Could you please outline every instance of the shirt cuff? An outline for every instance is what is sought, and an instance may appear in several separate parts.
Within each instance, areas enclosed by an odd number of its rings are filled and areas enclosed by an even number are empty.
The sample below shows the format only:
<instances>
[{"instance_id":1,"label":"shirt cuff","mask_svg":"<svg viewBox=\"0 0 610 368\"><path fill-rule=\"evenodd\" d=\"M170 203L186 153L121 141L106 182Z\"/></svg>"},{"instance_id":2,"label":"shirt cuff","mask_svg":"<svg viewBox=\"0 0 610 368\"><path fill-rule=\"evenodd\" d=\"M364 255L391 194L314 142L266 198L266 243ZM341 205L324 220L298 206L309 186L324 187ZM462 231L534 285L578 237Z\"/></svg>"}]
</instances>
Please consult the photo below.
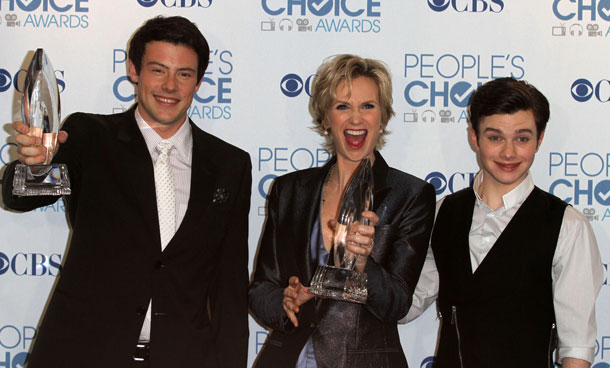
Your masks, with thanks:
<instances>
[{"instance_id":1,"label":"shirt cuff","mask_svg":"<svg viewBox=\"0 0 610 368\"><path fill-rule=\"evenodd\" d=\"M560 363L563 358L573 358L585 360L592 364L593 364L594 360L595 349L594 347L588 348L558 348L558 359Z\"/></svg>"}]
</instances>

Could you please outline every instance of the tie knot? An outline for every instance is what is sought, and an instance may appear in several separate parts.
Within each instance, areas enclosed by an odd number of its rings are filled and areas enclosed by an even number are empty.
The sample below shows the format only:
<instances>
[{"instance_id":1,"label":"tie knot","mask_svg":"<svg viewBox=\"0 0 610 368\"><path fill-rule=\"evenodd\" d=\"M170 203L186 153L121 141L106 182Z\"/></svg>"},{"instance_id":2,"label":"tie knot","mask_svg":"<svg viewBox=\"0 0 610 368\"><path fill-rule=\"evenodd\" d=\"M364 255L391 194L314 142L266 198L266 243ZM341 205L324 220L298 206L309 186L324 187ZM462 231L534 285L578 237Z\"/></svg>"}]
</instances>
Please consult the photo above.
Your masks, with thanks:
<instances>
[{"instance_id":1,"label":"tie knot","mask_svg":"<svg viewBox=\"0 0 610 368\"><path fill-rule=\"evenodd\" d=\"M163 139L165 140L161 140L156 147L157 152L161 155L167 155L173 147L173 143L171 141L167 140Z\"/></svg>"}]
</instances>

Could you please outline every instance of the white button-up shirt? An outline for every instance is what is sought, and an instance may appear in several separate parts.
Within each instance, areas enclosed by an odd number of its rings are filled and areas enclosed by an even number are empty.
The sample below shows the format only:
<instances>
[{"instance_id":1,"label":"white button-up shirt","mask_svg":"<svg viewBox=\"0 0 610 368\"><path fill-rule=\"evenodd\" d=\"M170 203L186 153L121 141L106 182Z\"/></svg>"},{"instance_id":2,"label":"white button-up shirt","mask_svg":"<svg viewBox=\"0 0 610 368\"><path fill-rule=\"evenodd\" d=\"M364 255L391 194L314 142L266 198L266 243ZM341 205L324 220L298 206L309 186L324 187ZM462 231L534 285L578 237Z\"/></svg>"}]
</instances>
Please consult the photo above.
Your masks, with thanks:
<instances>
[{"instance_id":1,"label":"white button-up shirt","mask_svg":"<svg viewBox=\"0 0 610 368\"><path fill-rule=\"evenodd\" d=\"M586 218L577 210L567 205L564 215L553 260L552 273L553 300L558 334L558 353L559 361L566 357L582 359L592 363L594 359L596 333L595 302L604 279L604 271L598 246L592 229ZM473 272L477 269L503 231L534 188L534 184L530 174L514 189L503 196L503 206L493 211L481 198L477 191L484 179L481 171L475 178L473 187L476 197L469 237L470 259ZM417 317L436 300L439 288L439 277L431 248L429 248L426 260L414 294L412 305L406 317L401 322L411 321ZM442 199L437 202L437 213L443 203Z\"/></svg>"},{"instance_id":2,"label":"white button-up shirt","mask_svg":"<svg viewBox=\"0 0 610 368\"><path fill-rule=\"evenodd\" d=\"M175 203L176 205L175 218L176 229L177 231L185 215L187 209L190 192L191 179L192 151L193 142L192 137L192 130L187 117L185 121L177 132L169 139L175 148L170 151L169 158L173 173L175 190ZM139 128L143 136L152 159L153 166L159 155L155 148L162 139L144 120L137 109L135 109L135 117Z\"/></svg>"}]
</instances>

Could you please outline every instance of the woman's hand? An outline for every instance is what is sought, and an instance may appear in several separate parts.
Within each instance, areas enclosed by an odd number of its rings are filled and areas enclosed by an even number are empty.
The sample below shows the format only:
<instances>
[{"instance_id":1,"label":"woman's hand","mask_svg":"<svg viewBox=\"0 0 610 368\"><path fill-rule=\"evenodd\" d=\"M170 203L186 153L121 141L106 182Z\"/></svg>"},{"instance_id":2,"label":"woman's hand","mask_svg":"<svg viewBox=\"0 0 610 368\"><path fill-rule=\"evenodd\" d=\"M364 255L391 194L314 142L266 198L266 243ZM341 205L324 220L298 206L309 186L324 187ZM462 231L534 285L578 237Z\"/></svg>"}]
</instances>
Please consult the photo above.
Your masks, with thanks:
<instances>
[{"instance_id":1,"label":"woman's hand","mask_svg":"<svg viewBox=\"0 0 610 368\"><path fill-rule=\"evenodd\" d=\"M357 262L355 267L358 272L363 272L369 255L371 254L374 244L375 226L379 220L379 219L375 213L371 211L364 211L361 215L369 220L369 225L365 225L359 222L356 222L350 225L346 239L347 241L347 249L357 255L358 255Z\"/></svg>"},{"instance_id":2,"label":"woman's hand","mask_svg":"<svg viewBox=\"0 0 610 368\"><path fill-rule=\"evenodd\" d=\"M300 306L314 297L314 294L309 294L309 288L302 285L296 275L289 278L289 286L284 289L282 303L284 311L295 327L298 327L298 320L296 315L300 310Z\"/></svg>"}]
</instances>

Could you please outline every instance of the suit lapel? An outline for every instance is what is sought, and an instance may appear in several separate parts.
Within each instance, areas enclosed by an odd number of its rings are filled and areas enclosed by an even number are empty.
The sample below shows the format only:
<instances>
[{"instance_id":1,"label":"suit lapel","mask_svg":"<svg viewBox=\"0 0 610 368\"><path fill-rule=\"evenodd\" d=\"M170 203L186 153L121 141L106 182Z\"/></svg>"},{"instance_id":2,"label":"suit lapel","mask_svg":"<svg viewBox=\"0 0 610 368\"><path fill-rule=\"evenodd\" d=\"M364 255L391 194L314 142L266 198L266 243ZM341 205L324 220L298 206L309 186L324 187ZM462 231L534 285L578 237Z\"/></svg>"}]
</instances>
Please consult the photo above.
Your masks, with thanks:
<instances>
[{"instance_id":1,"label":"suit lapel","mask_svg":"<svg viewBox=\"0 0 610 368\"><path fill-rule=\"evenodd\" d=\"M387 186L387 175L389 168L387 164L383 158L378 151L375 151L375 161L372 168L373 170L374 187L373 192L373 210L380 218L380 222L382 216L385 212L380 206L389 192L391 191L391 187Z\"/></svg>"},{"instance_id":2,"label":"suit lapel","mask_svg":"<svg viewBox=\"0 0 610 368\"><path fill-rule=\"evenodd\" d=\"M298 251L305 253L300 255L301 259L305 259L305 270L306 280L309 282L313 276L314 271L317 266L311 256L311 234L316 221L320 215L320 205L322 188L326 177L330 169L336 162L336 157L334 157L322 167L312 171L311 175L304 176L299 182L298 199L299 207L303 209L302 213L305 226L301 228L306 231L298 236L302 239L307 239L304 247ZM322 228L325 224L320 224Z\"/></svg>"},{"instance_id":3,"label":"suit lapel","mask_svg":"<svg viewBox=\"0 0 610 368\"><path fill-rule=\"evenodd\" d=\"M193 142L191 170L191 183L188 203L185 215L173 238L168 244L164 251L173 248L172 243L179 243L178 239L187 235L192 228L201 224L198 220L211 203L218 169L214 164L213 157L218 154L214 149L212 142L208 137L207 134L200 129L189 119L189 124L191 125Z\"/></svg>"},{"instance_id":4,"label":"suit lapel","mask_svg":"<svg viewBox=\"0 0 610 368\"><path fill-rule=\"evenodd\" d=\"M159 234L155 187L154 182L154 171L151 158L147 146L135 120L134 112L137 105L118 117L117 125L117 139L123 144L125 155L121 158L125 168L125 174L129 180L125 182L131 186L131 193L132 193L145 225L149 229L151 234ZM156 236L158 248L160 251L160 236Z\"/></svg>"}]
</instances>

